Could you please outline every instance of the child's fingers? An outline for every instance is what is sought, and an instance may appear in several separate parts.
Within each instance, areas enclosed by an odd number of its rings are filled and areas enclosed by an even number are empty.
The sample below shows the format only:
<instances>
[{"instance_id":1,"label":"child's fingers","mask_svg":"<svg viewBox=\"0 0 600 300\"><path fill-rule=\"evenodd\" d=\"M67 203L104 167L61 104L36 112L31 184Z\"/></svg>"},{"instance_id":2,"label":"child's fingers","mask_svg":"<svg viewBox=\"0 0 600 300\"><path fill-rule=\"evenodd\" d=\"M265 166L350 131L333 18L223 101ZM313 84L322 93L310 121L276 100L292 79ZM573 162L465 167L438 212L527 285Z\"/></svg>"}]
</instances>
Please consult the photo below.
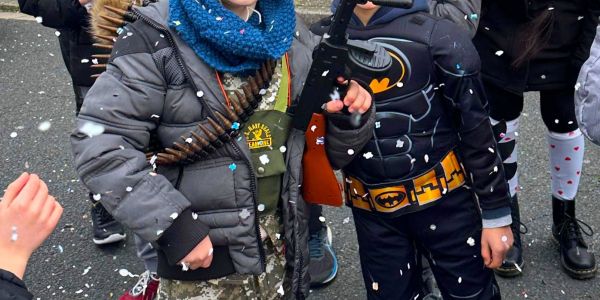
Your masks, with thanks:
<instances>
[{"instance_id":1,"label":"child's fingers","mask_svg":"<svg viewBox=\"0 0 600 300\"><path fill-rule=\"evenodd\" d=\"M56 206L60 206L53 196L49 195L50 196L47 196L43 203L41 205L41 209L39 213L39 219L43 222L49 219L54 211Z\"/></svg>"},{"instance_id":2,"label":"child's fingers","mask_svg":"<svg viewBox=\"0 0 600 300\"><path fill-rule=\"evenodd\" d=\"M500 267L504 259L506 250L505 246L503 244L501 245L496 245L492 251L492 262L489 268L490 268L494 269Z\"/></svg>"},{"instance_id":3,"label":"child's fingers","mask_svg":"<svg viewBox=\"0 0 600 300\"><path fill-rule=\"evenodd\" d=\"M55 201L54 197L50 196L51 199L50 199L54 206L52 212L50 216L47 220L47 229L51 232L55 229L62 215L63 211L63 207L56 201Z\"/></svg>"},{"instance_id":4,"label":"child's fingers","mask_svg":"<svg viewBox=\"0 0 600 300\"><path fill-rule=\"evenodd\" d=\"M365 100L365 99L364 95L360 94L358 94L356 99L349 108L349 112L354 113L352 112L358 111L361 109L364 104Z\"/></svg>"},{"instance_id":5,"label":"child's fingers","mask_svg":"<svg viewBox=\"0 0 600 300\"><path fill-rule=\"evenodd\" d=\"M343 102L338 100L333 100L326 103L326 111L329 113L333 113L338 112L342 110L344 106Z\"/></svg>"},{"instance_id":6,"label":"child's fingers","mask_svg":"<svg viewBox=\"0 0 600 300\"><path fill-rule=\"evenodd\" d=\"M45 202L47 201L48 195L48 188L44 181L40 180L40 182L38 190L35 196L31 201L32 202L28 205L30 206L30 210L35 214L33 215L38 215L42 210Z\"/></svg>"},{"instance_id":7,"label":"child's fingers","mask_svg":"<svg viewBox=\"0 0 600 300\"><path fill-rule=\"evenodd\" d=\"M490 248L487 242L488 241L482 240L481 245L481 253L484 264L487 268L491 263L491 253Z\"/></svg>"},{"instance_id":8,"label":"child's fingers","mask_svg":"<svg viewBox=\"0 0 600 300\"><path fill-rule=\"evenodd\" d=\"M28 173L24 172L14 181L10 184L9 184L4 193L2 202L0 202L5 207L9 206L19 193L28 181L30 176Z\"/></svg>"},{"instance_id":9,"label":"child's fingers","mask_svg":"<svg viewBox=\"0 0 600 300\"><path fill-rule=\"evenodd\" d=\"M41 181L36 174L31 174L28 181L18 194L13 203L14 204L20 205L24 207L28 207L33 199L37 194L40 187Z\"/></svg>"},{"instance_id":10,"label":"child's fingers","mask_svg":"<svg viewBox=\"0 0 600 300\"><path fill-rule=\"evenodd\" d=\"M351 82L345 97L344 97L343 101L346 106L351 106L356 100L359 93L359 85L354 82Z\"/></svg>"}]
</instances>

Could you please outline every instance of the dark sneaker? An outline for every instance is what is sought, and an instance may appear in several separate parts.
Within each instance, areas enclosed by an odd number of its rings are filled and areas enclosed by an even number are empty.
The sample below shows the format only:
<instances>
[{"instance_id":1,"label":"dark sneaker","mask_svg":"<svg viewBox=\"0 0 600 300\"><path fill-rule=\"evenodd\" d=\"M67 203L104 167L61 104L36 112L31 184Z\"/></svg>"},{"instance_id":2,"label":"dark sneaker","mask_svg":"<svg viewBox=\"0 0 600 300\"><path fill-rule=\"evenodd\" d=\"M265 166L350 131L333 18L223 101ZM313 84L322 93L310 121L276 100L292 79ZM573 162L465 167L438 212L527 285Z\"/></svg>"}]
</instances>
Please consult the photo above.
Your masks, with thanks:
<instances>
[{"instance_id":1,"label":"dark sneaker","mask_svg":"<svg viewBox=\"0 0 600 300\"><path fill-rule=\"evenodd\" d=\"M135 286L120 297L119 300L154 300L157 294L160 281L156 273L150 273L148 270L140 275L139 279Z\"/></svg>"},{"instance_id":2,"label":"dark sneaker","mask_svg":"<svg viewBox=\"0 0 600 300\"><path fill-rule=\"evenodd\" d=\"M589 225L580 220L575 217L575 200L565 201L557 199L553 199L553 212L554 222L552 231L554 239L559 243L561 262L562 267L568 275L575 279L587 279L595 277L597 270L595 258L593 253L589 252L588 247L582 236L582 232L589 236L593 236L593 230Z\"/></svg>"},{"instance_id":3,"label":"dark sneaker","mask_svg":"<svg viewBox=\"0 0 600 300\"><path fill-rule=\"evenodd\" d=\"M330 228L327 226L316 233L309 236L309 246L310 258L309 269L308 271L311 277L311 281L310 283L311 287L318 287L326 284L332 281L336 277L338 269L338 263L332 245L332 233Z\"/></svg>"},{"instance_id":4,"label":"dark sneaker","mask_svg":"<svg viewBox=\"0 0 600 300\"><path fill-rule=\"evenodd\" d=\"M100 202L94 202L91 211L91 215L93 230L93 242L98 245L101 245L118 242L124 240L126 236L124 229L121 224L116 221L105 209Z\"/></svg>"},{"instance_id":5,"label":"dark sneaker","mask_svg":"<svg viewBox=\"0 0 600 300\"><path fill-rule=\"evenodd\" d=\"M526 234L528 231L527 227L520 220L520 214L517 195L515 195L511 201L511 213L512 221L511 228L513 235L514 241L513 245L507 253L502 265L498 268L494 270L497 275L508 278L518 276L522 274L524 266L524 260L522 254L522 245L521 234ZM521 228L525 228L522 232Z\"/></svg>"}]
</instances>

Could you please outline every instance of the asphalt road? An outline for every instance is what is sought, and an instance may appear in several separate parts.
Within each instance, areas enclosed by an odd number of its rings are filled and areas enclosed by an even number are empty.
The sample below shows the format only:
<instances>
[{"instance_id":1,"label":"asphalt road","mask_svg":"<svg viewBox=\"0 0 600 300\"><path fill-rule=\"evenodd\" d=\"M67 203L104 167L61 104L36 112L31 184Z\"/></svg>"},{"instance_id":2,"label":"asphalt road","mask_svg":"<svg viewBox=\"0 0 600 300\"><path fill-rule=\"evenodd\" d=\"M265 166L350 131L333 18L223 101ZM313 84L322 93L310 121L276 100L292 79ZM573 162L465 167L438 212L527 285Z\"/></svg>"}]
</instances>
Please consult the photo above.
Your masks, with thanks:
<instances>
[{"instance_id":1,"label":"asphalt road","mask_svg":"<svg viewBox=\"0 0 600 300\"><path fill-rule=\"evenodd\" d=\"M55 233L33 256L26 275L26 281L34 294L41 299L115 299L137 280L120 276L118 270L126 269L134 273L142 272L143 267L134 254L133 238L128 237L127 242L99 249L92 243L89 208L85 192L73 170L68 136L73 125L74 111L73 92L58 47L54 30L44 28L35 22L0 19L0 171L0 186L4 187L23 171L39 173L48 183L51 191L65 207L64 215ZM551 213L547 164L548 154L544 127L538 112L537 94L528 94L520 132L520 167L522 191L520 197L524 222L528 225L530 232L525 238L524 254L527 260L524 276L511 280L500 279L504 299L600 299L600 278L577 282L560 272L557 248L550 238ZM339 277L327 288L312 291L313 299L364 299L364 289L358 261L358 251L352 218L348 209L326 209L326 216L335 233L334 243L340 263ZM600 208L596 193L600 185L600 149L589 143L578 201L578 216L596 229L600 228ZM588 240L593 250L600 245L600 233ZM37 126L45 121L51 122L51 128L43 133Z\"/></svg>"}]
</instances>

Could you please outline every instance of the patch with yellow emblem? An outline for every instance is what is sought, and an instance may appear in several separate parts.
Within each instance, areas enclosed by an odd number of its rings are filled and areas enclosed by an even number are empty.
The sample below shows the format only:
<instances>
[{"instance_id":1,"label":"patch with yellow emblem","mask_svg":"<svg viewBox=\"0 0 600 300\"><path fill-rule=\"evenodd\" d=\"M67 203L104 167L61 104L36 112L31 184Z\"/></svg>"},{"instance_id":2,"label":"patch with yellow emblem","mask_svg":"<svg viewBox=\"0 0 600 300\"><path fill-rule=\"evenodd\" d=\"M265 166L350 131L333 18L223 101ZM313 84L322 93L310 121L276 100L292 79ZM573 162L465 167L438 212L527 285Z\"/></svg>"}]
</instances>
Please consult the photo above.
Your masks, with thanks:
<instances>
[{"instance_id":1,"label":"patch with yellow emblem","mask_svg":"<svg viewBox=\"0 0 600 300\"><path fill-rule=\"evenodd\" d=\"M248 147L252 150L261 148L272 147L273 142L271 134L271 131L268 126L263 123L258 122L249 125L244 133L244 134L248 143Z\"/></svg>"}]
</instances>

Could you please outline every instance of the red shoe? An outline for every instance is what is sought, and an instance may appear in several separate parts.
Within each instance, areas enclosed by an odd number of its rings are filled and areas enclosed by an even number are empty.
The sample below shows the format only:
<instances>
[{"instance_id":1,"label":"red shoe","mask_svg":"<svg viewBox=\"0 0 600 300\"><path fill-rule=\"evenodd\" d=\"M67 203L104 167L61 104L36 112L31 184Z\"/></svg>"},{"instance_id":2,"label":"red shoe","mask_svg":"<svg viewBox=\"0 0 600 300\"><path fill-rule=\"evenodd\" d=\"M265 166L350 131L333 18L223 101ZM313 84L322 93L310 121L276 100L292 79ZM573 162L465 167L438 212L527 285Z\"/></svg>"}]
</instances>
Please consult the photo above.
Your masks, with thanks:
<instances>
[{"instance_id":1,"label":"red shoe","mask_svg":"<svg viewBox=\"0 0 600 300\"><path fill-rule=\"evenodd\" d=\"M156 297L160 280L156 274L157 273L150 273L150 271L146 271L141 274L139 280L132 289L121 296L118 300L152 300Z\"/></svg>"}]
</instances>

